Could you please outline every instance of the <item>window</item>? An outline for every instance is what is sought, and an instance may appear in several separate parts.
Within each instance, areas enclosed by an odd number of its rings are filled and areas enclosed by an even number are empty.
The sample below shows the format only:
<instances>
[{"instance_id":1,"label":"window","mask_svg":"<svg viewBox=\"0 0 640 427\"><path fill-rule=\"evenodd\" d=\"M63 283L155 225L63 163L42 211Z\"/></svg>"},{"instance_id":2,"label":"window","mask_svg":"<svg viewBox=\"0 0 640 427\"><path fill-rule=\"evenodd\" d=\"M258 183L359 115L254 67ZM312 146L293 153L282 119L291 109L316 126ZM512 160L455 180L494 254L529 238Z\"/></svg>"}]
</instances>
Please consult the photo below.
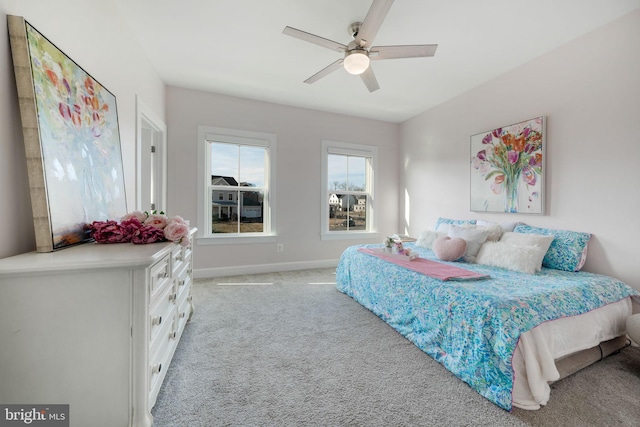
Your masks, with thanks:
<instances>
[{"instance_id":1,"label":"window","mask_svg":"<svg viewBox=\"0 0 640 427\"><path fill-rule=\"evenodd\" d=\"M322 239L357 237L363 233L375 233L374 210L374 173L377 162L377 148L372 146L323 141L322 148L323 155L322 200L323 213L322 222Z\"/></svg>"},{"instance_id":2,"label":"window","mask_svg":"<svg viewBox=\"0 0 640 427\"><path fill-rule=\"evenodd\" d=\"M273 135L199 126L200 153L202 158L201 171L201 212L198 225L202 229L200 237L228 241L229 238L240 238L249 242L251 238L262 238L272 236L273 220L272 208L274 200L271 175L273 170L273 156L275 145L275 136Z\"/></svg>"}]
</instances>

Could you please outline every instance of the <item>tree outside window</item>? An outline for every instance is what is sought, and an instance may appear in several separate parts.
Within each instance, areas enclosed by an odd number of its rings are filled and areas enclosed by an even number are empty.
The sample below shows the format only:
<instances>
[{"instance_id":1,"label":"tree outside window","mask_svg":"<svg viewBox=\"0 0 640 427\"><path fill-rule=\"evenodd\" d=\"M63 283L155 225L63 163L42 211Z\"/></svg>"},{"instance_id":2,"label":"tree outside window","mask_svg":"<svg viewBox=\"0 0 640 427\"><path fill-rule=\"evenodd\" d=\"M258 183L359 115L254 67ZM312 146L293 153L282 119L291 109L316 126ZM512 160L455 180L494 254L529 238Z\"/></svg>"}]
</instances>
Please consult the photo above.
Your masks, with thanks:
<instances>
[{"instance_id":1,"label":"tree outside window","mask_svg":"<svg viewBox=\"0 0 640 427\"><path fill-rule=\"evenodd\" d=\"M323 195L323 236L355 234L374 231L373 219L373 180L377 151L375 147L351 144L323 141L323 178L325 191Z\"/></svg>"}]
</instances>

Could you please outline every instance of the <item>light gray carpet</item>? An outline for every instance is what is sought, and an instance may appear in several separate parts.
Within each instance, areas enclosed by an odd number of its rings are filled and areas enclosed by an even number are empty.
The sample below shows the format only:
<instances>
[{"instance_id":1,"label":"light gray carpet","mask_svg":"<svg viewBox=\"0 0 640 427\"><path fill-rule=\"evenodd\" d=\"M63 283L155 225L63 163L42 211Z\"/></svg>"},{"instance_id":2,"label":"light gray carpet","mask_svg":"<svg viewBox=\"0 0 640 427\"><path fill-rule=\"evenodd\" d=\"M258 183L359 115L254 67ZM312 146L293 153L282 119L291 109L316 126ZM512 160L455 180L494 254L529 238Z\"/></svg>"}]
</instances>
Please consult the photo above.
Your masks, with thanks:
<instances>
[{"instance_id":1,"label":"light gray carpet","mask_svg":"<svg viewBox=\"0 0 640 427\"><path fill-rule=\"evenodd\" d=\"M183 335L153 411L156 427L237 426L608 426L640 426L640 348L628 348L553 385L549 405L538 411L515 410L509 413L490 403L370 312L335 288L335 275L332 268L294 272L200 280L194 283L193 298L196 310ZM221 282L246 284L222 286Z\"/></svg>"}]
</instances>

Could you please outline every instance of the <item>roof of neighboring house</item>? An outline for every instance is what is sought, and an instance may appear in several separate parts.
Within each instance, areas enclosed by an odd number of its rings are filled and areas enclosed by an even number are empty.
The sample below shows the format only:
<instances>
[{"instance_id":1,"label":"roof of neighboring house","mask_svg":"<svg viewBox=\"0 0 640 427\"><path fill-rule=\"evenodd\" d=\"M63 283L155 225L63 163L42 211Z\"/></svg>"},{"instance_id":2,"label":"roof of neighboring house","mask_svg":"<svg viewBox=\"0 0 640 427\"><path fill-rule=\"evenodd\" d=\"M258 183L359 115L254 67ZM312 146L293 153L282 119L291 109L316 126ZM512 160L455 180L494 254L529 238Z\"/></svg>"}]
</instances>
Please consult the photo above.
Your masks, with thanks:
<instances>
[{"instance_id":1,"label":"roof of neighboring house","mask_svg":"<svg viewBox=\"0 0 640 427\"><path fill-rule=\"evenodd\" d=\"M238 182L232 177L223 176L217 175L212 175L211 178L211 185L224 185L235 186L239 186Z\"/></svg>"}]
</instances>

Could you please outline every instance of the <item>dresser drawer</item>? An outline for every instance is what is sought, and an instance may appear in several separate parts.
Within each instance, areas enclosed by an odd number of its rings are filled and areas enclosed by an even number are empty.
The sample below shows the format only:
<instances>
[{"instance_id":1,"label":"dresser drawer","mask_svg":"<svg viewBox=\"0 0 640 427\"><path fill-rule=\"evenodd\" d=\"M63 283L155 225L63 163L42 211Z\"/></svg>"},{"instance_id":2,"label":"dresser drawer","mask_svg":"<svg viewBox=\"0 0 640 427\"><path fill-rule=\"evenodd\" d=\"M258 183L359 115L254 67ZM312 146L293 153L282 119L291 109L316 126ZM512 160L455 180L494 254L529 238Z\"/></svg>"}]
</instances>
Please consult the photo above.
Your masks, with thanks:
<instances>
[{"instance_id":1,"label":"dresser drawer","mask_svg":"<svg viewBox=\"0 0 640 427\"><path fill-rule=\"evenodd\" d=\"M172 269L173 276L175 277L178 273L183 267L185 263L185 260L182 247L176 244L175 247L172 251L171 255L173 264Z\"/></svg>"},{"instance_id":2,"label":"dresser drawer","mask_svg":"<svg viewBox=\"0 0 640 427\"><path fill-rule=\"evenodd\" d=\"M173 334L177 326L176 318L177 310L175 304L167 314L166 320L163 319L163 323L156 328L155 333L151 339L149 347L149 353L152 358L154 354L163 353L165 348L171 346L174 337Z\"/></svg>"},{"instance_id":3,"label":"dresser drawer","mask_svg":"<svg viewBox=\"0 0 640 427\"><path fill-rule=\"evenodd\" d=\"M182 248L184 255L185 262L191 260L192 254L192 244L194 243L191 243L187 246Z\"/></svg>"},{"instance_id":4,"label":"dresser drawer","mask_svg":"<svg viewBox=\"0 0 640 427\"><path fill-rule=\"evenodd\" d=\"M170 254L168 254L150 268L149 288L150 298L150 302L157 298L165 286L170 286L171 282L171 273Z\"/></svg>"},{"instance_id":5,"label":"dresser drawer","mask_svg":"<svg viewBox=\"0 0 640 427\"><path fill-rule=\"evenodd\" d=\"M184 270L186 265L190 264L191 259L192 251L190 246L184 247L177 245L172 252L173 267L172 268L174 277L179 274L180 271Z\"/></svg>"},{"instance_id":6,"label":"dresser drawer","mask_svg":"<svg viewBox=\"0 0 640 427\"><path fill-rule=\"evenodd\" d=\"M191 285L192 280L190 275L185 275L175 280L175 289L177 296L177 300L182 300L184 294L189 292Z\"/></svg>"},{"instance_id":7,"label":"dresser drawer","mask_svg":"<svg viewBox=\"0 0 640 427\"><path fill-rule=\"evenodd\" d=\"M172 317L175 312L175 298L176 296L174 286L166 286L156 300L151 305L149 311L149 326L150 330L149 339L151 343L159 332L159 331L163 329L166 324L172 322Z\"/></svg>"},{"instance_id":8,"label":"dresser drawer","mask_svg":"<svg viewBox=\"0 0 640 427\"><path fill-rule=\"evenodd\" d=\"M178 340L183 332L187 322L190 316L192 308L191 303L190 292L185 292L182 299L178 303L176 318L176 330L178 334Z\"/></svg>"},{"instance_id":9,"label":"dresser drawer","mask_svg":"<svg viewBox=\"0 0 640 427\"><path fill-rule=\"evenodd\" d=\"M148 368L149 370L148 381L148 389L149 391L148 402L149 408L154 405L158 393L170 364L174 349L172 345L168 345L160 347L160 351L150 355Z\"/></svg>"}]
</instances>

